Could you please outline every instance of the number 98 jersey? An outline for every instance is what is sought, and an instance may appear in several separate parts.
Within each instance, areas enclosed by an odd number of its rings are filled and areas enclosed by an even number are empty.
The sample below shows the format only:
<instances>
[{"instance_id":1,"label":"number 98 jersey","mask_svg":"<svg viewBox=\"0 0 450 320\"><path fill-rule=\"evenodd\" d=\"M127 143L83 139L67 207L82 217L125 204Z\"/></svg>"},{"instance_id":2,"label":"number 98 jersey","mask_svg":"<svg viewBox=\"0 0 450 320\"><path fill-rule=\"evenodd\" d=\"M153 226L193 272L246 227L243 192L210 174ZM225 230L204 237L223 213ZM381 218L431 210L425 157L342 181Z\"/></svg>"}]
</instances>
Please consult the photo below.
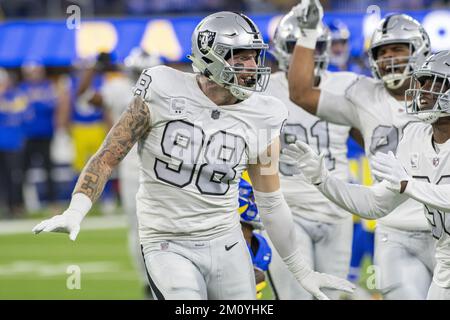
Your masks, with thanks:
<instances>
[{"instance_id":1,"label":"number 98 jersey","mask_svg":"<svg viewBox=\"0 0 450 320\"><path fill-rule=\"evenodd\" d=\"M138 150L140 162L140 186L137 196L137 210L141 241L156 241L171 239L207 239L221 234L239 226L238 203L238 184L241 174L247 167L249 163L256 163L257 156L264 152L274 139L278 138L283 123L287 116L287 110L283 103L275 98L254 94L248 99L234 105L217 106L201 90L196 80L196 74L185 73L165 66L160 66L144 70L134 89L134 94L143 97L149 108L152 128L145 140L139 141Z\"/></svg>"}]
</instances>

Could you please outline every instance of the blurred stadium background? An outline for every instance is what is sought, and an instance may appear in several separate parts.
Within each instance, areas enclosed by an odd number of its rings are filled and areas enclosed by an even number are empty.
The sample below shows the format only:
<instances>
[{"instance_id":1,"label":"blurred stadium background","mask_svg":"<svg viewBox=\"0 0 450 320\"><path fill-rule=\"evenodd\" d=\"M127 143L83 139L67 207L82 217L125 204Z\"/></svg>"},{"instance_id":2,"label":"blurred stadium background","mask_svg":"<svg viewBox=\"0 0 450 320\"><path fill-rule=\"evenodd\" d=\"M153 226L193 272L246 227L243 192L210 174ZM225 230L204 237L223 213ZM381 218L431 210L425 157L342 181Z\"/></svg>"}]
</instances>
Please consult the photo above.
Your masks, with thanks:
<instances>
[{"instance_id":1,"label":"blurred stadium background","mask_svg":"<svg viewBox=\"0 0 450 320\"><path fill-rule=\"evenodd\" d=\"M1 0L0 5L0 135L0 299L143 299L145 293L127 246L127 222L118 197L120 182L114 174L102 198L83 224L83 229L75 244L65 235L46 234L36 237L30 232L33 225L41 219L61 212L65 208L79 171L89 156L95 151L111 124L110 114L87 103L77 91L87 70L95 66L95 76L91 86L96 90L111 79L121 76L123 60L134 47L140 46L149 53L159 55L164 63L183 70L191 70L186 58L190 50L191 32L205 14L222 10L241 11L253 18L268 41L282 15L298 2L294 0L107 0ZM323 0L326 22L332 24L337 19L346 24L349 34L349 62L335 68L369 74L365 50L372 30L382 16L391 12L406 12L423 23L430 36L433 50L450 49L450 0L387 0L381 1ZM349 140L350 171L355 182L370 184L371 180L367 162L359 148ZM363 287L367 276L364 267L359 270L360 258L353 267L353 276L357 277L361 269L363 275L359 280ZM78 267L81 271L81 287L70 277L77 272ZM269 287L264 293L264 299L272 298ZM370 265L370 257L361 261L365 266Z\"/></svg>"}]
</instances>

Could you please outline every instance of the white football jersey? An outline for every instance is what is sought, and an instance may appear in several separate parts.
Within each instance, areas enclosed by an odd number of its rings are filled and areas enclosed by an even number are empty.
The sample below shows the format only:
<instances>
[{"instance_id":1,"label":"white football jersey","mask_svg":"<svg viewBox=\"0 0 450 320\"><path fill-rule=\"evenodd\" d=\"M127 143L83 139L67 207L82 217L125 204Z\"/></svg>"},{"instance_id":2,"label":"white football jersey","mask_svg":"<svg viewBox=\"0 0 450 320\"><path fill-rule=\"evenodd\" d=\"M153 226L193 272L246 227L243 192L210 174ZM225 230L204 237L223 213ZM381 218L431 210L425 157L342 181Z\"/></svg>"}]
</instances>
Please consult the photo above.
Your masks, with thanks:
<instances>
[{"instance_id":1,"label":"white football jersey","mask_svg":"<svg viewBox=\"0 0 450 320\"><path fill-rule=\"evenodd\" d=\"M234 105L218 106L209 99L201 90L196 80L196 74L186 73L164 66L160 66L144 70L134 89L135 94L140 95L149 105L152 128L147 138L139 142L140 174L140 187L137 197L137 209L141 241L157 241L165 239L208 239L239 226L238 203L238 183L242 172L247 168L249 163L255 163L258 156L263 154L274 139L278 138L283 123L287 117L287 110L283 103L276 98L255 94L246 100Z\"/></svg>"},{"instance_id":2,"label":"white football jersey","mask_svg":"<svg viewBox=\"0 0 450 320\"><path fill-rule=\"evenodd\" d=\"M415 123L409 125L405 128L404 135L398 147L397 156L406 170L408 174L416 179L439 185L450 185L450 140L443 144L436 147L438 153L433 146L432 141L432 129L431 125L423 123ZM434 273L434 281L439 285L446 288L450 288L450 212L444 212L422 204L422 215L425 208L425 215L431 227L433 237L437 239L436 252L436 265Z\"/></svg>"},{"instance_id":3,"label":"white football jersey","mask_svg":"<svg viewBox=\"0 0 450 320\"><path fill-rule=\"evenodd\" d=\"M132 91L134 84L128 77L118 77L107 81L100 89L100 93L102 97L103 103L112 113L114 122L116 122L128 106L132 99L133 95ZM119 169L121 177L125 174L129 176L138 177L138 165L137 146L134 146L122 161Z\"/></svg>"},{"instance_id":4,"label":"white football jersey","mask_svg":"<svg viewBox=\"0 0 450 320\"><path fill-rule=\"evenodd\" d=\"M284 148L298 139L309 144L317 153L325 152L326 157L326 164L332 175L343 180L348 180L347 141L351 127L333 124L325 121L307 112L298 106L289 99L288 81L285 73L280 71L271 75L268 87L265 93L281 100L288 107L289 115L280 137L281 147ZM303 175L293 175L292 166L280 162L280 175L282 190L285 198L293 213L302 216L307 219L313 219L325 222L335 222L335 218L348 218L348 213L327 199L317 188L306 181ZM334 90L344 90L356 79L356 75L352 73L335 73L325 72L321 79L321 85L325 84L334 77L339 79Z\"/></svg>"},{"instance_id":5,"label":"white football jersey","mask_svg":"<svg viewBox=\"0 0 450 320\"><path fill-rule=\"evenodd\" d=\"M320 98L317 114L320 118L334 123L351 126L359 129L363 136L365 145L365 152L369 159L377 152L395 151L399 142L403 129L408 123L420 121L414 116L406 113L406 109L403 101L399 101L392 97L385 88L382 82L365 76L360 76L345 90L338 92L334 89L338 84L332 79L323 85ZM380 224L404 230L427 230L428 228L421 204L413 200L408 200L400 206L390 215L378 220Z\"/></svg>"}]
</instances>

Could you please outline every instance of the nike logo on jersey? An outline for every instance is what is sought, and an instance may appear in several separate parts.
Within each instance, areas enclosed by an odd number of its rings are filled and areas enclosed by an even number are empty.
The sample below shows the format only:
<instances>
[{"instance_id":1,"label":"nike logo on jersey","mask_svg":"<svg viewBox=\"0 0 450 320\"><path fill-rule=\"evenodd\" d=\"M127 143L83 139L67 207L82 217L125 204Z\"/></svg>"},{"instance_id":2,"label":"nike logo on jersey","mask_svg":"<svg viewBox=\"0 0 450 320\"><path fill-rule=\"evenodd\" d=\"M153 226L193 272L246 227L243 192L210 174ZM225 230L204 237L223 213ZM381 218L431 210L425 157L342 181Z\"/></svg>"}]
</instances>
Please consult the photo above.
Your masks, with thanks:
<instances>
[{"instance_id":1,"label":"nike logo on jersey","mask_svg":"<svg viewBox=\"0 0 450 320\"><path fill-rule=\"evenodd\" d=\"M229 246L225 245L225 250L228 251L232 249L237 243L238 245L238 242L235 243Z\"/></svg>"}]
</instances>

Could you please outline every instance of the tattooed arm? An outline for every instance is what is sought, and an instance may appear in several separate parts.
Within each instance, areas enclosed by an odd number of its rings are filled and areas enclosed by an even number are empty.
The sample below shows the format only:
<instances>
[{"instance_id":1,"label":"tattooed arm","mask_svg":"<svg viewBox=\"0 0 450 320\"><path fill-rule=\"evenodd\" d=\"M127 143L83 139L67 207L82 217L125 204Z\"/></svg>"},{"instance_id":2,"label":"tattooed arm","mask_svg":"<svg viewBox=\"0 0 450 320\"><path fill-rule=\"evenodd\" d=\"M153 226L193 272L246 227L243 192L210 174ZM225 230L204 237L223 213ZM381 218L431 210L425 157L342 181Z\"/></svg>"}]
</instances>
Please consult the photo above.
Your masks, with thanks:
<instances>
[{"instance_id":1,"label":"tattooed arm","mask_svg":"<svg viewBox=\"0 0 450 320\"><path fill-rule=\"evenodd\" d=\"M150 115L148 107L141 97L136 96L121 116L117 123L111 129L99 150L93 155L84 168L76 184L73 194L82 193L88 196L94 203L101 194L107 181L113 170L126 155L133 146L138 140L147 136L150 131Z\"/></svg>"},{"instance_id":2,"label":"tattooed arm","mask_svg":"<svg viewBox=\"0 0 450 320\"><path fill-rule=\"evenodd\" d=\"M146 137L151 129L150 112L148 107L141 97L136 96L121 116L117 123L111 129L99 150L88 162L84 168L76 184L69 207L64 213L43 221L34 227L32 231L37 234L42 231L47 232L60 232L69 233L70 240L75 240L80 230L80 226L81 222L90 209L93 202L97 200L103 190L105 185L113 170L126 155L137 141Z\"/></svg>"}]
</instances>

